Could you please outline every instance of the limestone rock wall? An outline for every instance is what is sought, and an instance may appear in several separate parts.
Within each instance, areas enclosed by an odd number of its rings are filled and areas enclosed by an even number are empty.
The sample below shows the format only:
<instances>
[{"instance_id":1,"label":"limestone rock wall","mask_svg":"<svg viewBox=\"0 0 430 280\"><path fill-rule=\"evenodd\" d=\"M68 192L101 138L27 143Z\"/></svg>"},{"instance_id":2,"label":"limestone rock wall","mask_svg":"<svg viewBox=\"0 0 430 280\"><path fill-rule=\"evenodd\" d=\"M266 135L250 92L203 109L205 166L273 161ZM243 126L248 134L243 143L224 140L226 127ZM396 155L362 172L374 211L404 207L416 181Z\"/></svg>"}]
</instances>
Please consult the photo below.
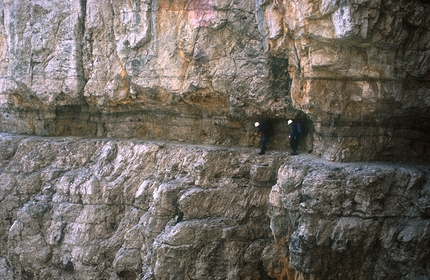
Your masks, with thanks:
<instances>
[{"instance_id":1,"label":"limestone rock wall","mask_svg":"<svg viewBox=\"0 0 430 280\"><path fill-rule=\"evenodd\" d=\"M0 68L2 72L0 80L1 132L47 135L87 135L105 137L160 139L233 146L256 146L254 121L270 120L275 131L269 144L272 149L286 149L289 130L285 122L289 118L300 120L306 126L306 136L300 147L301 152L310 152L327 159L340 161L429 159L429 20L428 15L430 7L427 1L355 0L271 0L263 1L199 0L63 1L2 1L0 5Z\"/></svg>"},{"instance_id":2,"label":"limestone rock wall","mask_svg":"<svg viewBox=\"0 0 430 280\"><path fill-rule=\"evenodd\" d=\"M323 161L430 161L430 102L429 77L430 4L423 0L263 0L247 1L225 0L130 0L126 1L88 0L72 1L0 0L0 133L0 150L0 278L16 279L429 279L429 171L427 165L340 164ZM301 157L291 158L286 154L289 117L304 123L305 135L300 144ZM259 157L254 149L258 142L253 122L269 121L273 131L268 143L269 154ZM303 156L308 152L324 160ZM189 144L171 144L168 140L184 142ZM39 135L32 137L17 136L23 134Z\"/></svg>"},{"instance_id":3,"label":"limestone rock wall","mask_svg":"<svg viewBox=\"0 0 430 280\"><path fill-rule=\"evenodd\" d=\"M338 164L302 156L290 158L286 152L270 152L263 156L257 156L255 150L125 140L26 137L0 134L0 147L0 275L2 279L373 279L425 279L430 277L429 257L430 221L430 171L427 166L364 164Z\"/></svg>"},{"instance_id":4,"label":"limestone rock wall","mask_svg":"<svg viewBox=\"0 0 430 280\"><path fill-rule=\"evenodd\" d=\"M270 52L281 53L289 52L289 71L292 82L291 92L293 105L306 113L313 122L314 130L313 149L316 154L330 160L346 161L355 160L389 160L395 158L406 160L418 157L428 160L429 156L429 76L429 28L430 20L428 16L430 9L429 1L343 0L336 1L324 0L282 0L269 2L266 9L267 17L277 19L269 24Z\"/></svg>"},{"instance_id":5,"label":"limestone rock wall","mask_svg":"<svg viewBox=\"0 0 430 280\"><path fill-rule=\"evenodd\" d=\"M281 280L283 275L288 275L287 279L426 279L430 276L429 257L430 201L429 166L390 165L376 164L369 165L355 164L335 164L307 158L291 158L288 163L279 168L277 184L273 187L269 197L271 229L275 241L273 247L266 250L269 256L279 256L279 265L274 267L269 274Z\"/></svg>"},{"instance_id":6,"label":"limestone rock wall","mask_svg":"<svg viewBox=\"0 0 430 280\"><path fill-rule=\"evenodd\" d=\"M281 153L274 153L266 157L257 156L255 150L247 150L168 144L162 142L146 143L137 141L89 140L82 138L30 138L2 135L0 143L0 210L1 214L0 267L0 278L5 279L256 279L268 279L260 254L270 241L267 198L276 179L276 172L286 157Z\"/></svg>"},{"instance_id":7,"label":"limestone rock wall","mask_svg":"<svg viewBox=\"0 0 430 280\"><path fill-rule=\"evenodd\" d=\"M288 132L284 117L300 114L292 106L289 91L291 82L287 72L288 59L275 57L265 52L264 37L258 29L254 1L213 1L203 0L181 1L88 1L63 1L59 4L48 1L2 1L1 65L4 72L1 82L2 130L7 132L46 135L84 135L176 140L197 143L249 146L256 144L253 122L272 119L278 133L273 137L272 148L286 148L285 138Z\"/></svg>"}]
</instances>

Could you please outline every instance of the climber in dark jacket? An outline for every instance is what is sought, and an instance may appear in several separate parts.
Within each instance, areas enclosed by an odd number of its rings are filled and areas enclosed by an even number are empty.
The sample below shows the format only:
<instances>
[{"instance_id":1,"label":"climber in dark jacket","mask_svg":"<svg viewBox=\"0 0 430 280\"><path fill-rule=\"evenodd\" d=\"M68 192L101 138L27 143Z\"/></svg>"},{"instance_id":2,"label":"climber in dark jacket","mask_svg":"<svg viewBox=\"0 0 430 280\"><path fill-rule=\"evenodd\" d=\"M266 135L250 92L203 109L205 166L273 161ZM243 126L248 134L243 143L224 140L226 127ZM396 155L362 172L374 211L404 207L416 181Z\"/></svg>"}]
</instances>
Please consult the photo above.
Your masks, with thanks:
<instances>
[{"instance_id":1,"label":"climber in dark jacket","mask_svg":"<svg viewBox=\"0 0 430 280\"><path fill-rule=\"evenodd\" d=\"M290 146L292 150L291 156L292 155L298 155L297 151L300 135L301 137L301 131L300 133L299 128L300 124L297 123L292 121L293 120L288 120L288 126L289 124L292 128L292 130L290 136L289 135L290 141Z\"/></svg>"},{"instance_id":2,"label":"climber in dark jacket","mask_svg":"<svg viewBox=\"0 0 430 280\"><path fill-rule=\"evenodd\" d=\"M266 131L267 129L267 125L265 122L261 124L258 122L256 122L255 125L256 128L258 128L258 134L261 138L260 143L260 150L259 155L261 155L265 154L266 146L267 135Z\"/></svg>"}]
</instances>

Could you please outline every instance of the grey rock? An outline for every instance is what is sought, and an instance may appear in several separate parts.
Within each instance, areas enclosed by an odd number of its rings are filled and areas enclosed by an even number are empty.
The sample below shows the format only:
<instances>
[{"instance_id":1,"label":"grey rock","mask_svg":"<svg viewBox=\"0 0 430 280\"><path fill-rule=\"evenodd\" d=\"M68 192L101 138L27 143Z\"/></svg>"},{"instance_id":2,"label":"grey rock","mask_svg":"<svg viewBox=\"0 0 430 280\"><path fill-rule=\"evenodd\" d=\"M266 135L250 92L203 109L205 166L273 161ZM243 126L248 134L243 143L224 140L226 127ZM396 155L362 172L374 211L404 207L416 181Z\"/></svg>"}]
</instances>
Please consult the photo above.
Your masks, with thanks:
<instances>
[{"instance_id":1,"label":"grey rock","mask_svg":"<svg viewBox=\"0 0 430 280\"><path fill-rule=\"evenodd\" d=\"M260 157L255 149L238 149L209 146L194 146L159 142L74 138L48 138L1 135L2 154L15 150L13 156L2 158L0 178L2 183L0 202L3 219L1 226L2 236L7 237L1 240L2 278L12 274L14 278L55 279L94 279L101 278L124 279L139 279L147 277L156 279L201 278L252 278L259 274L265 280L266 274L259 256L269 242L267 198L272 185L276 183L276 171L282 163L286 153L271 151L269 157Z\"/></svg>"},{"instance_id":2,"label":"grey rock","mask_svg":"<svg viewBox=\"0 0 430 280\"><path fill-rule=\"evenodd\" d=\"M285 279L297 274L301 277L378 279L383 278L418 279L428 277L429 239L428 195L429 169L424 165L349 163L335 163L302 155L290 157L287 152L271 151L263 156L257 154L258 150L134 140L29 137L1 134L0 154L10 154L0 161L0 212L2 216L0 227L3 238L0 242L0 277L14 279L99 279Z\"/></svg>"},{"instance_id":3,"label":"grey rock","mask_svg":"<svg viewBox=\"0 0 430 280\"><path fill-rule=\"evenodd\" d=\"M428 187L428 166L389 165L377 164L336 164L313 159L295 157L290 159L288 164L281 167L278 173L278 182L272 189L269 202L272 234L275 239L272 246L273 255L283 254L287 257L280 263L275 262L267 267L272 267L269 275L275 275L283 267L288 267L294 271L300 271L301 278L320 277L324 279L379 279L383 278L422 279L429 278L427 260L430 253L427 244L430 238L428 231L430 221L425 209L425 191Z\"/></svg>"},{"instance_id":4,"label":"grey rock","mask_svg":"<svg viewBox=\"0 0 430 280\"><path fill-rule=\"evenodd\" d=\"M119 2L99 1L26 1L1 1L0 42L0 66L3 74L0 80L0 100L2 108L0 131L10 133L61 136L79 136L173 140L199 144L220 144L228 146L254 147L258 141L252 124L256 121L270 121L274 131L268 144L270 149L285 149L289 129L285 120L293 118L303 123L305 132L299 149L333 161L414 160L429 160L429 134L428 43L430 22L427 17L430 7L423 1L394 1L388 0L356 1L209 1L205 0L175 1L137 1Z\"/></svg>"}]
</instances>

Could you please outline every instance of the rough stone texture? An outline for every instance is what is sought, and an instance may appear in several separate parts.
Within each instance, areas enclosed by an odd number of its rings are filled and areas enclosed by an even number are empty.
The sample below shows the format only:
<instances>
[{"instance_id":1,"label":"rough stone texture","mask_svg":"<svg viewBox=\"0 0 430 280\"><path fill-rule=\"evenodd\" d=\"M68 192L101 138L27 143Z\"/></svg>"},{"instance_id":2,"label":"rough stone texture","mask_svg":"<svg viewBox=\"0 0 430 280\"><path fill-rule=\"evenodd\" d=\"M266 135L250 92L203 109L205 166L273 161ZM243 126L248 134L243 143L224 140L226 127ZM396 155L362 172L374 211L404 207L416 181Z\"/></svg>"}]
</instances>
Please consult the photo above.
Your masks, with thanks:
<instances>
[{"instance_id":1,"label":"rough stone texture","mask_svg":"<svg viewBox=\"0 0 430 280\"><path fill-rule=\"evenodd\" d=\"M1 214L0 279L12 275L9 279L240 279L268 279L260 255L270 241L267 198L272 187L276 182L276 172L286 155L276 151L267 156L259 157L254 149L248 150L168 144L160 142L146 143L137 141L89 140L81 138L30 138L2 135L0 149L1 160L0 171L0 210Z\"/></svg>"},{"instance_id":2,"label":"rough stone texture","mask_svg":"<svg viewBox=\"0 0 430 280\"><path fill-rule=\"evenodd\" d=\"M97 0L65 1L1 1L0 6L0 67L2 74L0 80L1 132L47 135L89 135L101 137L132 137L235 146L255 146L253 121L271 120L275 132L271 141L272 148L285 149L288 130L285 119L294 118L303 122L307 133L300 149L328 159L340 161L403 160L429 160L430 115L429 70L430 6L428 1L411 0L271 0L242 1L220 0L159 0L101 1Z\"/></svg>"},{"instance_id":3,"label":"rough stone texture","mask_svg":"<svg viewBox=\"0 0 430 280\"><path fill-rule=\"evenodd\" d=\"M409 0L393 1L387 0L280 0L270 1L266 9L269 18L276 19L269 26L269 37L270 53L288 53L289 71L292 81L291 95L294 107L303 110L312 121L314 130L313 149L315 154L331 160L343 161L364 160L391 160L395 158L409 160L417 158L430 159L429 141L430 91L429 86L430 32L429 1Z\"/></svg>"},{"instance_id":4,"label":"rough stone texture","mask_svg":"<svg viewBox=\"0 0 430 280\"><path fill-rule=\"evenodd\" d=\"M424 279L430 278L429 254L429 165L338 164L304 156L307 152L331 161L430 161L430 88L429 84L430 4L423 0L238 0L144 0L110 1L104 0L56 1L34 0L0 0L0 133L0 143L0 278L13 279ZM289 129L285 122L289 117L303 122L305 135L300 144L301 157L290 158L284 150ZM268 120L273 132L268 142L269 154L259 157L256 153L257 140L253 122ZM170 140L202 145L171 144ZM23 137L16 134L32 134L40 137ZM65 136L61 138L44 138L39 136Z\"/></svg>"},{"instance_id":5,"label":"rough stone texture","mask_svg":"<svg viewBox=\"0 0 430 280\"><path fill-rule=\"evenodd\" d=\"M430 275L429 259L430 221L430 171L427 166L381 165L331 163L302 156L290 158L285 152L270 152L264 156L256 156L256 149L243 149L125 140L26 137L1 134L0 139L0 212L0 278L5 279L427 279Z\"/></svg>"},{"instance_id":6,"label":"rough stone texture","mask_svg":"<svg viewBox=\"0 0 430 280\"><path fill-rule=\"evenodd\" d=\"M2 31L3 54L0 60L6 74L1 79L2 130L7 132L46 135L86 135L176 140L197 143L250 146L255 144L254 121L271 120L279 133L272 138L272 147L286 148L285 139L288 132L284 116L303 116L292 106L289 91L291 82L287 70L288 60L270 55L265 52L264 36L259 32L255 14L255 3L251 1L211 1L207 0L179 1L79 1L66 0L58 4L50 1L28 1L2 1L3 19Z\"/></svg>"},{"instance_id":7,"label":"rough stone texture","mask_svg":"<svg viewBox=\"0 0 430 280\"><path fill-rule=\"evenodd\" d=\"M279 168L278 181L270 193L270 225L275 241L273 247L265 249L267 262L271 263L270 276L282 279L282 275L290 275L285 279L428 279L430 275L430 265L428 261L430 252L430 187L429 166L386 165L380 164L336 164L303 157L289 159L289 163ZM280 256L278 263L272 263L276 256Z\"/></svg>"}]
</instances>

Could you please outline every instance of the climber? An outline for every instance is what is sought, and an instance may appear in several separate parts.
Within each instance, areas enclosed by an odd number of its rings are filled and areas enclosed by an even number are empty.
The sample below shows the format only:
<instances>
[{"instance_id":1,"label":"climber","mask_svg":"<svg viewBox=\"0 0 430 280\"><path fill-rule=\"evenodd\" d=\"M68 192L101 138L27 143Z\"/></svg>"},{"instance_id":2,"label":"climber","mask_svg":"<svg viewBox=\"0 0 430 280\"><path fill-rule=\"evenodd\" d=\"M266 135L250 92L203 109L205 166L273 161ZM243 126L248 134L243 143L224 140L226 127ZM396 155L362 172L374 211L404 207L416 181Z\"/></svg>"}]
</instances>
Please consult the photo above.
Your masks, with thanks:
<instances>
[{"instance_id":1,"label":"climber","mask_svg":"<svg viewBox=\"0 0 430 280\"><path fill-rule=\"evenodd\" d=\"M301 128L301 124L292 120L288 120L288 126L289 124L292 128L291 134L289 135L290 141L290 146L292 150L291 156L292 155L296 155L298 154L297 151L299 140L302 133Z\"/></svg>"},{"instance_id":2,"label":"climber","mask_svg":"<svg viewBox=\"0 0 430 280\"><path fill-rule=\"evenodd\" d=\"M261 155L265 154L266 146L267 135L266 133L267 127L267 123L265 122L264 121L261 125L259 122L255 122L255 127L258 128L258 134L261 138L260 143L260 150L259 155Z\"/></svg>"}]
</instances>

